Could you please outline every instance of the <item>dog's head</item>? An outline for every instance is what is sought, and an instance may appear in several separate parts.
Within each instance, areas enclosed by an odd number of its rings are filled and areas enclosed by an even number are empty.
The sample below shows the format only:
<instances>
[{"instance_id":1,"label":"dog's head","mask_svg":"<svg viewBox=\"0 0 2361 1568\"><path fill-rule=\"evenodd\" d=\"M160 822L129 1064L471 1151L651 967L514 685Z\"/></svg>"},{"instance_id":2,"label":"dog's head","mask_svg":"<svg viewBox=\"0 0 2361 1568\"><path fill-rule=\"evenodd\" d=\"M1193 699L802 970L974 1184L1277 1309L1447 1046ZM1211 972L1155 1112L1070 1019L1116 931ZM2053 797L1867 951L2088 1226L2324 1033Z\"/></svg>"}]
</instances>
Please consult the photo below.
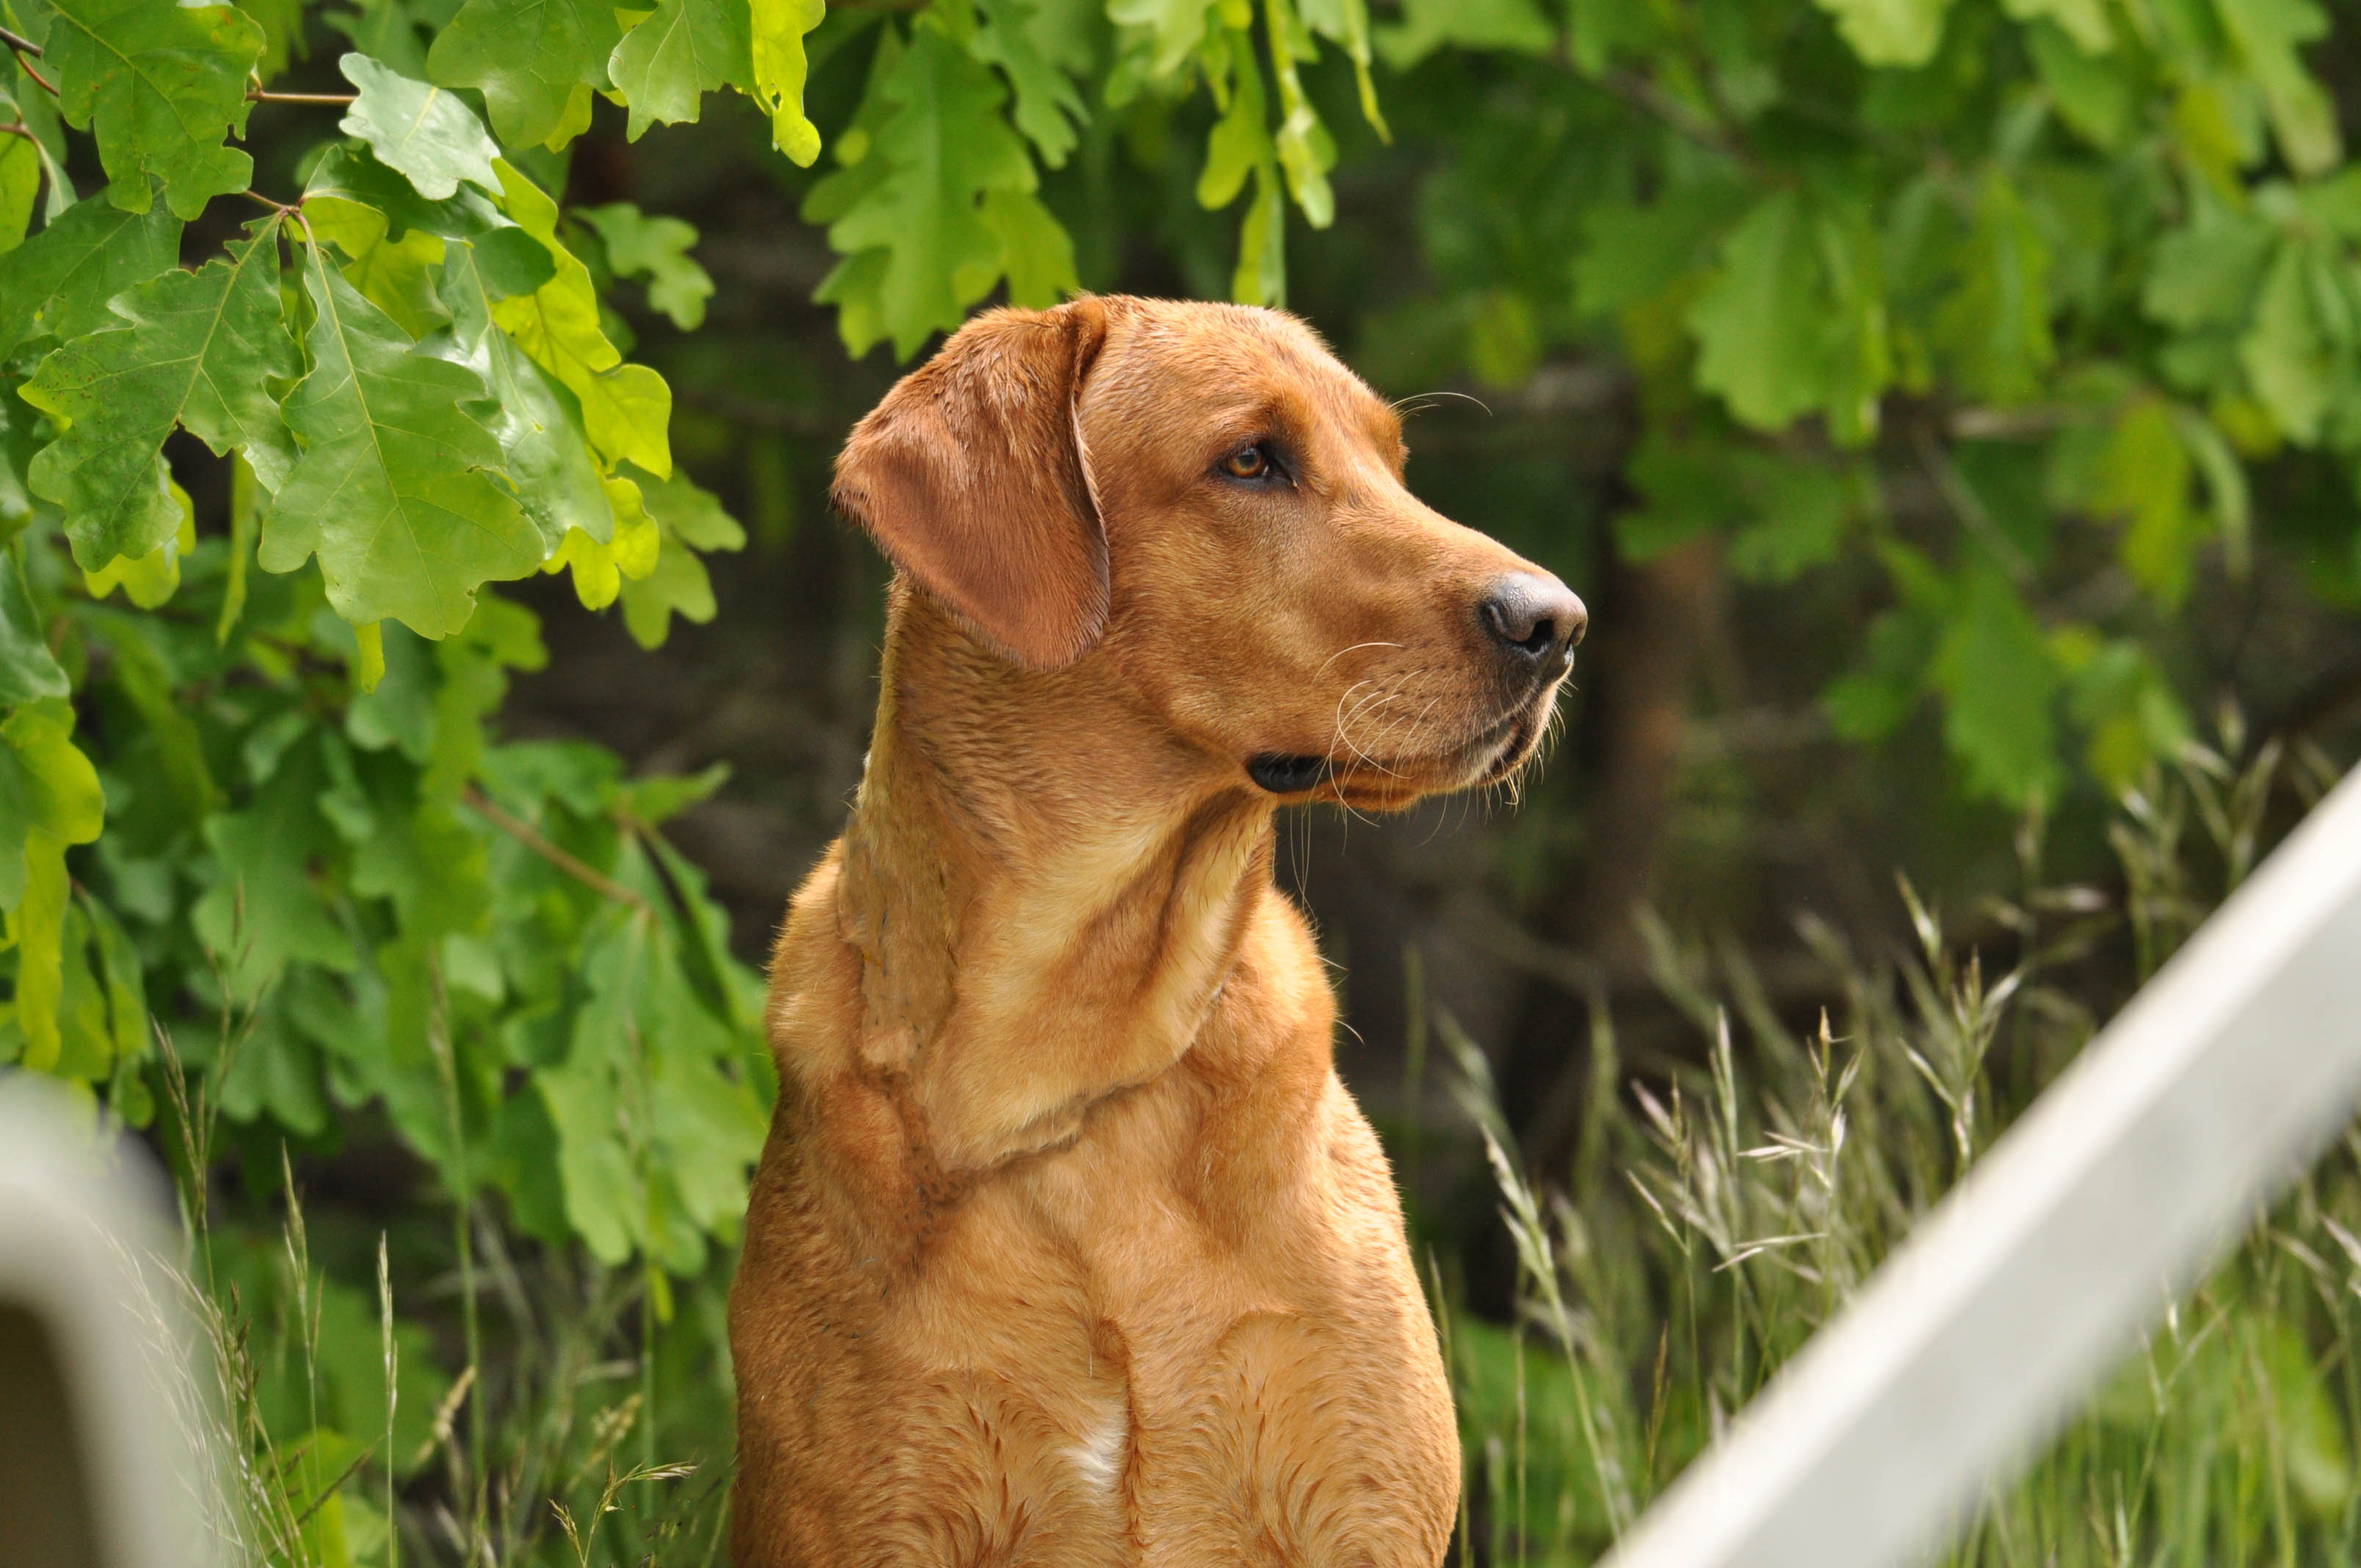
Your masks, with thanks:
<instances>
[{"instance_id":1,"label":"dog's head","mask_svg":"<svg viewBox=\"0 0 2361 1568\"><path fill-rule=\"evenodd\" d=\"M994 311L966 325L856 427L838 464L835 500L913 581L995 654L1034 672L1095 666L1139 697L1217 767L1275 795L1382 808L1509 776L1533 752L1587 621L1583 605L1560 581L1488 538L1443 518L1406 490L1399 418L1294 318L1263 309L1117 298L1085 298L1049 312Z\"/></svg>"}]
</instances>

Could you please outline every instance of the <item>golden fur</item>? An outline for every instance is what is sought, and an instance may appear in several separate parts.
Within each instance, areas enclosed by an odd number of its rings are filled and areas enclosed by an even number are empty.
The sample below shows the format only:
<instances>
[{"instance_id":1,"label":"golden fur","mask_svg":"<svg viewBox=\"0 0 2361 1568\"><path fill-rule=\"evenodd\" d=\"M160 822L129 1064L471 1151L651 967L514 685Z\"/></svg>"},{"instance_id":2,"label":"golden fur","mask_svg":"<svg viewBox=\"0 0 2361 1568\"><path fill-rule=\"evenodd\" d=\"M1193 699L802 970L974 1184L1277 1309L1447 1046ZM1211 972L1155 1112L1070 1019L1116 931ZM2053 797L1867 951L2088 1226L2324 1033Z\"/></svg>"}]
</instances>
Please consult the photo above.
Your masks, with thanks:
<instances>
[{"instance_id":1,"label":"golden fur","mask_svg":"<svg viewBox=\"0 0 2361 1568\"><path fill-rule=\"evenodd\" d=\"M1473 609L1488 583L1535 567L1423 507L1401 487L1399 421L1295 320L1268 311L1110 298L979 318L898 386L851 436L836 498L896 562L875 735L851 823L795 898L773 962L769 1022L782 1087L730 1307L741 1425L733 1541L738 1568L1136 1564L1435 1564L1456 1513L1460 1458L1446 1380L1382 1151L1332 1067L1333 997L1305 919L1272 884L1273 811L1286 800L1331 799L1378 809L1506 776L1532 752L1565 664L1520 683L1503 672ZM1256 784L1245 764L1266 755L1328 757L1325 777L1285 796ZM1218 465L1257 441L1287 457L1287 482L1235 483Z\"/></svg>"}]
</instances>

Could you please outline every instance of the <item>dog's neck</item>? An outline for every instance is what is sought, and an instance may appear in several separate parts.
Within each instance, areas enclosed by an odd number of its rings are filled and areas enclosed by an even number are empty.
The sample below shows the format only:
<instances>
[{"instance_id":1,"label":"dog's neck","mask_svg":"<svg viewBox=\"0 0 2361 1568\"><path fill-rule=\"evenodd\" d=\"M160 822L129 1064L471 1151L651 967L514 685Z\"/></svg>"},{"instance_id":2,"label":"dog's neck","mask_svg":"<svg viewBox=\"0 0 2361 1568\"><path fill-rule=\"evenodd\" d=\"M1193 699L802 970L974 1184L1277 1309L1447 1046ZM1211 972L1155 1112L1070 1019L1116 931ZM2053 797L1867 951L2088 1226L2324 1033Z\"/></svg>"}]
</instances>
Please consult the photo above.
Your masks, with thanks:
<instances>
[{"instance_id":1,"label":"dog's neck","mask_svg":"<svg viewBox=\"0 0 2361 1568\"><path fill-rule=\"evenodd\" d=\"M1087 668L1045 675L1024 673L988 654L918 595L897 592L889 625L876 731L843 850L838 897L841 933L862 955L862 1068L895 1081L912 1137L947 1171L974 1171L1072 1138L1093 1102L1159 1075L1188 1051L1234 963L1257 900L1270 894L1271 805L1236 784Z\"/></svg>"}]
</instances>

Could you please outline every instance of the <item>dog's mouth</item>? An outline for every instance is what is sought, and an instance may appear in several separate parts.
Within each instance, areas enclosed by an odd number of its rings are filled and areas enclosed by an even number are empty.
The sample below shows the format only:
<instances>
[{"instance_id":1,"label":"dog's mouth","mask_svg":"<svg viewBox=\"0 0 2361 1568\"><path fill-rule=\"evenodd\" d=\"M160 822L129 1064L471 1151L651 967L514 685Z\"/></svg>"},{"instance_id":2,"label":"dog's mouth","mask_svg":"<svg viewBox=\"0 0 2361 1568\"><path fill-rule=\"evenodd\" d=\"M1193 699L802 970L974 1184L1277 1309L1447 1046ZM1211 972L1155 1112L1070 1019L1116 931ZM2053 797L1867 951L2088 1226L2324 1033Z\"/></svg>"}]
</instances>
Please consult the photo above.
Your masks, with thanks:
<instances>
[{"instance_id":1,"label":"dog's mouth","mask_svg":"<svg viewBox=\"0 0 2361 1568\"><path fill-rule=\"evenodd\" d=\"M1246 762L1246 772L1255 783L1268 793L1280 795L1295 795L1310 791L1330 778L1334 765L1326 756L1273 753L1261 753Z\"/></svg>"},{"instance_id":2,"label":"dog's mouth","mask_svg":"<svg viewBox=\"0 0 2361 1568\"><path fill-rule=\"evenodd\" d=\"M1554 703L1555 683L1490 721L1473 736L1434 753L1386 758L1277 752L1258 753L1246 762L1246 771L1255 785L1276 796L1337 802L1358 810L1402 809L1427 795L1489 786L1512 775L1530 757Z\"/></svg>"}]
</instances>

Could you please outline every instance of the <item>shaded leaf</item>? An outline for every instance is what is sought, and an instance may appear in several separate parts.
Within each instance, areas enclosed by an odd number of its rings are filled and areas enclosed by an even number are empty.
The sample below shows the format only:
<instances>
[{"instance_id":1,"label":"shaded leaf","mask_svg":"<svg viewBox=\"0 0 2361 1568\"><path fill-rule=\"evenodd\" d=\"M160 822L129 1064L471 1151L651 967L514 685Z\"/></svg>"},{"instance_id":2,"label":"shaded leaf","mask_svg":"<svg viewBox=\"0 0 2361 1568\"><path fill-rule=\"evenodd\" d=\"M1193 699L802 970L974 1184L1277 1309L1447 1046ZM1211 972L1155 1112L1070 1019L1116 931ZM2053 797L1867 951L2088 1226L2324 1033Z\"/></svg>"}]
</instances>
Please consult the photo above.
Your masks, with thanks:
<instances>
[{"instance_id":1,"label":"shaded leaf","mask_svg":"<svg viewBox=\"0 0 2361 1568\"><path fill-rule=\"evenodd\" d=\"M520 501L540 532L544 556L558 552L569 529L578 529L599 541L612 538L614 517L575 402L493 323L492 313L498 302L477 268L473 246L453 245L442 272L441 294L453 320L449 332L422 344L419 351L463 364L480 377L491 396L471 410L497 439Z\"/></svg>"},{"instance_id":2,"label":"shaded leaf","mask_svg":"<svg viewBox=\"0 0 2361 1568\"><path fill-rule=\"evenodd\" d=\"M21 395L51 414L63 433L35 459L30 475L35 490L62 506L76 560L86 570L98 570L116 557L141 558L167 544L180 530L179 507L159 493L154 476L167 436L183 427L220 455L239 449L267 488L277 488L292 466L293 450L269 381L293 381L302 368L281 318L278 226L274 224L196 272L170 271L121 295L115 313L128 323L73 340L46 357Z\"/></svg>"},{"instance_id":3,"label":"shaded leaf","mask_svg":"<svg viewBox=\"0 0 2361 1568\"><path fill-rule=\"evenodd\" d=\"M552 279L529 295L502 299L494 305L494 318L527 353L577 397L589 438L609 464L628 460L659 476L671 472L668 433L672 393L660 376L648 367L626 363L601 328L597 294L587 268L556 236L557 205L505 161L500 166L504 204L511 216L546 248L555 265Z\"/></svg>"},{"instance_id":4,"label":"shaded leaf","mask_svg":"<svg viewBox=\"0 0 2361 1568\"><path fill-rule=\"evenodd\" d=\"M577 214L591 224L605 244L609 266L620 276L647 278L649 302L684 331L694 330L703 323L707 301L714 291L713 280L687 253L697 241L697 231L686 222L671 216L645 216L634 203L621 203L581 210Z\"/></svg>"},{"instance_id":5,"label":"shaded leaf","mask_svg":"<svg viewBox=\"0 0 2361 1568\"><path fill-rule=\"evenodd\" d=\"M2060 681L2040 628L2022 598L1998 568L1978 556L1965 566L1928 673L1944 697L1945 736L1950 751L1963 764L1968 792L1987 796L2016 808L2054 795L2059 781L2052 703Z\"/></svg>"},{"instance_id":6,"label":"shaded leaf","mask_svg":"<svg viewBox=\"0 0 2361 1568\"><path fill-rule=\"evenodd\" d=\"M65 698L71 694L67 675L49 648L16 553L10 550L0 563L0 707L15 708L43 698Z\"/></svg>"},{"instance_id":7,"label":"shaded leaf","mask_svg":"<svg viewBox=\"0 0 2361 1568\"><path fill-rule=\"evenodd\" d=\"M176 265L182 223L163 207L135 213L115 204L104 191L69 208L40 232L0 258L0 359L36 334L71 338L115 324L106 303L118 293Z\"/></svg>"},{"instance_id":8,"label":"shaded leaf","mask_svg":"<svg viewBox=\"0 0 2361 1568\"><path fill-rule=\"evenodd\" d=\"M1499 49L1536 55L1547 52L1555 42L1555 30L1532 0L1403 0L1400 23L1377 29L1376 49L1395 71L1406 71L1439 49Z\"/></svg>"}]
</instances>

